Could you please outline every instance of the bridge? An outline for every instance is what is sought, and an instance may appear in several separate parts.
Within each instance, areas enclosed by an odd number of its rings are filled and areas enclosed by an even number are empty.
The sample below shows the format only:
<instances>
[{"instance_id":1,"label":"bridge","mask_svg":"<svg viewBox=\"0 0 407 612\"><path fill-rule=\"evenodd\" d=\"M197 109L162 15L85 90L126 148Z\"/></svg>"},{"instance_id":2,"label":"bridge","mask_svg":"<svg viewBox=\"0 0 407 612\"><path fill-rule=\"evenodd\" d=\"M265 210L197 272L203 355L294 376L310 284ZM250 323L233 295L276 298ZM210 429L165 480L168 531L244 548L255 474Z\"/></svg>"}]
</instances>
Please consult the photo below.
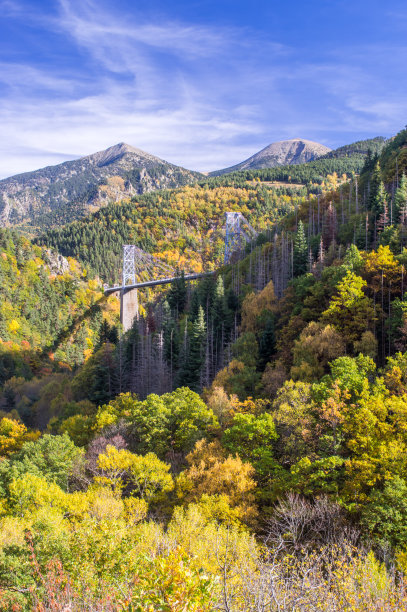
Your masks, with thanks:
<instances>
[{"instance_id":1,"label":"bridge","mask_svg":"<svg viewBox=\"0 0 407 612\"><path fill-rule=\"evenodd\" d=\"M138 289L168 284L180 279L180 274L175 275L175 269L162 261L134 245L123 245L123 258L122 283L111 287L105 286L104 290L105 296L116 293L120 295L120 319L125 333L132 327L134 320L138 318L139 307L138 298ZM258 234L241 214L237 212L226 212L225 251L224 263L229 264L235 259L241 257L245 250L245 245L255 239ZM185 281L190 281L213 275L214 271L198 273L190 273L182 275ZM156 277L165 274L161 279Z\"/></svg>"}]
</instances>

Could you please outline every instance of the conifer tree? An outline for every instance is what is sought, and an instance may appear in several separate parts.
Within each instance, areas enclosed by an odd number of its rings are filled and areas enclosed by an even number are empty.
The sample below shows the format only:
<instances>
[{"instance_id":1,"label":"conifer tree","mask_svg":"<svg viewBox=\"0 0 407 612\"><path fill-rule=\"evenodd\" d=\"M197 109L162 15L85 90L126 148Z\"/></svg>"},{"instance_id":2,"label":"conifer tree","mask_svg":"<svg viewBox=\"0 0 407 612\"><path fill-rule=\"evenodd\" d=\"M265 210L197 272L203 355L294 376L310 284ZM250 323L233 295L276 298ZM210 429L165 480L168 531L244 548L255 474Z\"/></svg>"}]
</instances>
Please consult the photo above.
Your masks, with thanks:
<instances>
[{"instance_id":1,"label":"conifer tree","mask_svg":"<svg viewBox=\"0 0 407 612\"><path fill-rule=\"evenodd\" d=\"M218 276L216 283L214 294L214 298L212 308L212 313L213 325L215 333L225 324L226 312L226 304L225 295L224 284L222 276Z\"/></svg>"},{"instance_id":2,"label":"conifer tree","mask_svg":"<svg viewBox=\"0 0 407 612\"><path fill-rule=\"evenodd\" d=\"M337 227L337 219L336 210L331 201L324 216L322 237L325 247L328 248L334 240L335 242Z\"/></svg>"},{"instance_id":3,"label":"conifer tree","mask_svg":"<svg viewBox=\"0 0 407 612\"><path fill-rule=\"evenodd\" d=\"M362 175L366 173L369 173L373 171L375 163L377 159L377 157L372 155L372 153L371 149L368 149L364 164L360 173Z\"/></svg>"},{"instance_id":4,"label":"conifer tree","mask_svg":"<svg viewBox=\"0 0 407 612\"><path fill-rule=\"evenodd\" d=\"M401 218L402 212L407 206L407 178L404 172L400 180L399 186L396 191L394 195L394 204L393 202L394 217L396 222L400 222Z\"/></svg>"},{"instance_id":5,"label":"conifer tree","mask_svg":"<svg viewBox=\"0 0 407 612\"><path fill-rule=\"evenodd\" d=\"M181 276L174 281L171 286L170 290L168 294L168 302L172 310L174 310L178 313L182 313L185 307L187 298L187 290L186 283L184 275L184 271L182 271Z\"/></svg>"},{"instance_id":6,"label":"conifer tree","mask_svg":"<svg viewBox=\"0 0 407 612\"><path fill-rule=\"evenodd\" d=\"M186 341L183 349L182 362L178 378L178 386L187 386L193 390L198 391L200 387L200 380L202 367L204 363L205 351L205 344L206 328L204 310L200 305L196 320L192 324L188 344Z\"/></svg>"},{"instance_id":7,"label":"conifer tree","mask_svg":"<svg viewBox=\"0 0 407 612\"><path fill-rule=\"evenodd\" d=\"M371 177L370 182L370 189L368 203L368 207L375 215L380 216L384 211L386 200L386 193L383 182L381 177L381 173L380 164L378 160L375 164Z\"/></svg>"},{"instance_id":8,"label":"conifer tree","mask_svg":"<svg viewBox=\"0 0 407 612\"><path fill-rule=\"evenodd\" d=\"M198 388L201 369L203 364L204 354L204 343L206 331L206 327L203 307L200 305L197 318L193 323L192 327L190 344L189 365L191 373L192 384L191 388Z\"/></svg>"},{"instance_id":9,"label":"conifer tree","mask_svg":"<svg viewBox=\"0 0 407 612\"><path fill-rule=\"evenodd\" d=\"M266 365L270 360L275 351L275 319L273 314L267 320L264 330L262 334L259 339L259 366L264 369Z\"/></svg>"},{"instance_id":10,"label":"conifer tree","mask_svg":"<svg viewBox=\"0 0 407 612\"><path fill-rule=\"evenodd\" d=\"M307 271L308 252L308 248L303 225L302 221L299 221L297 232L294 244L293 259L293 271L295 277L299 276L303 274Z\"/></svg>"}]
</instances>

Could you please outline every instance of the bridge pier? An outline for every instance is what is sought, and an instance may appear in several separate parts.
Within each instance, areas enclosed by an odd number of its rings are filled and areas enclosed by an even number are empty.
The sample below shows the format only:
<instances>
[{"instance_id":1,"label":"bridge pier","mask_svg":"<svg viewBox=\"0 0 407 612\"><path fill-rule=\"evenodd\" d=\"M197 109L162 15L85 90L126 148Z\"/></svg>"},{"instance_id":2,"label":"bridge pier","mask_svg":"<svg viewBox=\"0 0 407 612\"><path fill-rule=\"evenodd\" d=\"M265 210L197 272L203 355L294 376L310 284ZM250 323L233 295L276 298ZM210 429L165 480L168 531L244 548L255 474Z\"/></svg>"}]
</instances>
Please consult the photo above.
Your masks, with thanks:
<instances>
[{"instance_id":1,"label":"bridge pier","mask_svg":"<svg viewBox=\"0 0 407 612\"><path fill-rule=\"evenodd\" d=\"M133 324L135 319L138 319L139 311L138 296L138 292L137 288L130 289L122 288L120 292L120 320L123 327L123 331L126 332L130 330Z\"/></svg>"}]
</instances>

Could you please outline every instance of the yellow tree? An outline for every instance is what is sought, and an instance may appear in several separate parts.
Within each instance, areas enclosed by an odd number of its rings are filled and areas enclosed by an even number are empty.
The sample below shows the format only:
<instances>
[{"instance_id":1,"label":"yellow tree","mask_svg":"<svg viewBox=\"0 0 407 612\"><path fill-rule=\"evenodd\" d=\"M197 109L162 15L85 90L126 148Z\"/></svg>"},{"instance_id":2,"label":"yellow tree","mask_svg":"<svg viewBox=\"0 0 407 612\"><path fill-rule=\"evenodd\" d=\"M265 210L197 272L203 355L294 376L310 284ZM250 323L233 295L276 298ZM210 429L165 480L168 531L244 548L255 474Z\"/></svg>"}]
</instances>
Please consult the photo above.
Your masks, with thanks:
<instances>
[{"instance_id":1,"label":"yellow tree","mask_svg":"<svg viewBox=\"0 0 407 612\"><path fill-rule=\"evenodd\" d=\"M0 456L7 456L21 449L22 445L27 441L34 441L40 436L40 432L29 432L25 425L15 420L4 417L0 422Z\"/></svg>"}]
</instances>

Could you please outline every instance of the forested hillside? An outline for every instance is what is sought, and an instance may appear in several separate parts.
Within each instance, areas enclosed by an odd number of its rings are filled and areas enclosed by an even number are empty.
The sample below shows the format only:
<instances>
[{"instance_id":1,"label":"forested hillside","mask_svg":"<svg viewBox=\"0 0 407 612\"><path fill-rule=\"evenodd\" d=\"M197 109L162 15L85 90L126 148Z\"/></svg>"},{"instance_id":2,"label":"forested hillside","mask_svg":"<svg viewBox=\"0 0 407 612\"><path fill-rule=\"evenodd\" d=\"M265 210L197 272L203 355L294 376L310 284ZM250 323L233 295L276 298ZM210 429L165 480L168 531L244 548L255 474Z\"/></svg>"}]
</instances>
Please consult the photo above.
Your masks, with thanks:
<instances>
[{"instance_id":1,"label":"forested hillside","mask_svg":"<svg viewBox=\"0 0 407 612\"><path fill-rule=\"evenodd\" d=\"M181 190L165 191L134 198L130 203L111 205L84 219L50 231L38 238L37 242L54 248L66 256L72 256L89 265L94 272L108 282L116 281L120 273L123 244L134 244L164 260L175 267L197 271L214 269L223 261L225 212L232 210L240 212L259 229L271 227L276 220L299 204L305 193L283 189L276 190L260 184L246 184L242 187L227 187L205 186L186 187Z\"/></svg>"},{"instance_id":2,"label":"forested hillside","mask_svg":"<svg viewBox=\"0 0 407 612\"><path fill-rule=\"evenodd\" d=\"M34 374L40 375L59 368L68 368L83 363L92 352L92 348L98 344L102 327L117 322L118 310L115 299L105 300L99 279L88 277L87 271L71 258L67 259L49 249L33 246L29 240L9 230L0 230L0 385L14 376L28 378Z\"/></svg>"},{"instance_id":3,"label":"forested hillside","mask_svg":"<svg viewBox=\"0 0 407 612\"><path fill-rule=\"evenodd\" d=\"M128 203L110 205L94 214L58 229L51 229L37 239L37 244L44 244L57 250L64 255L74 257L88 266L106 282L112 283L118 280L123 244L135 244L145 250L153 253L175 267L196 271L215 269L223 259L223 237L224 216L226 211L235 210L241 212L259 231L272 227L281 216L298 207L308 193L320 193L334 190L343 182L361 170L369 150L374 154L382 148L384 139L378 138L359 142L337 150L335 157L319 160L301 165L263 170L245 171L209 179L199 186L189 187L178 190L147 194L133 199Z\"/></svg>"},{"instance_id":4,"label":"forested hillside","mask_svg":"<svg viewBox=\"0 0 407 612\"><path fill-rule=\"evenodd\" d=\"M45 372L24 371L3 381L0 398L4 410L0 422L0 602L5 610L31 609L118 610L252 611L256 610L395 611L407 610L407 311L406 290L407 241L407 128L387 143L383 151L366 154L358 172L340 181L333 175L323 193L277 194L263 185L195 187L146 197L96 213L89 224L75 223L42 239L66 253L79 249L82 237L93 269L102 271L101 238L117 226L112 241L134 240L146 229L143 247L170 260L197 267L221 260L220 220L225 210L240 210L257 228L265 230L232 265L217 267L216 274L189 285L182 277L165 293L144 295L144 313L127 334L113 333L113 313L104 312L97 345L76 368ZM6 278L14 278L12 287L32 269L19 255L24 248L48 282L68 282L61 273L52 281L50 264L42 264L45 251L7 233L2 237ZM71 262L83 290L92 291L81 267ZM19 333L11 318L7 314L7 334ZM32 322L44 336L53 334L33 317ZM98 295L90 292L83 306L90 306Z\"/></svg>"}]
</instances>

